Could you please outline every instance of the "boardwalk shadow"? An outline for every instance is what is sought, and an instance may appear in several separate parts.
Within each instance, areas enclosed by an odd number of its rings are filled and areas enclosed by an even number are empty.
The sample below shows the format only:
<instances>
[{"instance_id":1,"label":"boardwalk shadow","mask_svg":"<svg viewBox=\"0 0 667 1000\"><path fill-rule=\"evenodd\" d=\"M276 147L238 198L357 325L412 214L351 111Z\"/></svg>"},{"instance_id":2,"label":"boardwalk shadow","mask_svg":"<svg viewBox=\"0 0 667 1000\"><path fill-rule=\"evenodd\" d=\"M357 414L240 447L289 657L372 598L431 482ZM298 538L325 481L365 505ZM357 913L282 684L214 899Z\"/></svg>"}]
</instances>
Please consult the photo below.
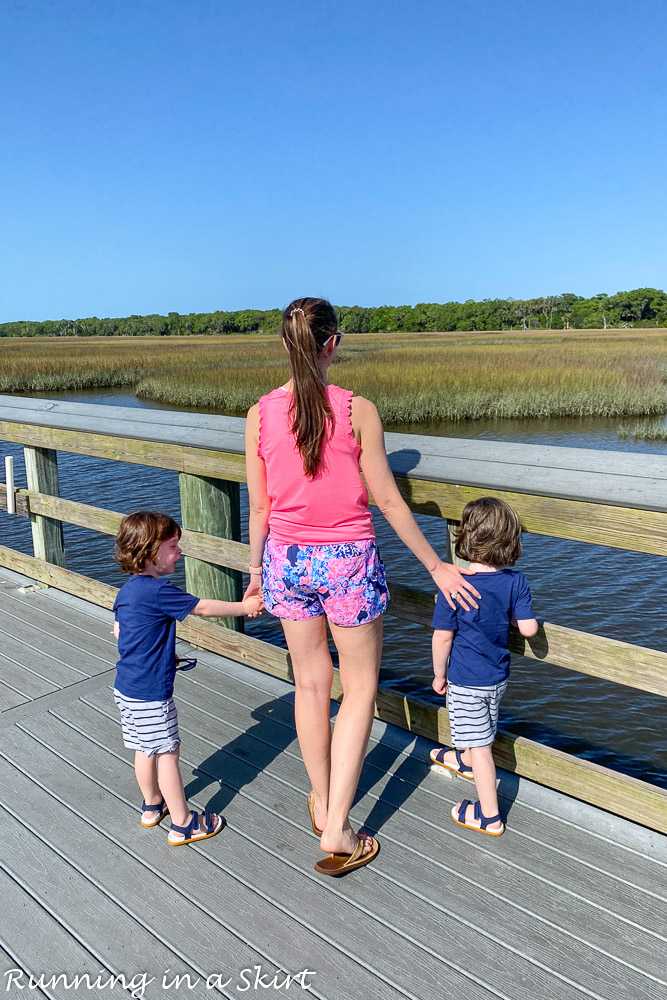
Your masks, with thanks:
<instances>
[{"instance_id":1,"label":"boardwalk shadow","mask_svg":"<svg viewBox=\"0 0 667 1000\"><path fill-rule=\"evenodd\" d=\"M386 733L368 754L365 760L355 800L357 802L379 782L383 780L396 761L403 758L394 772L388 777L363 826L363 830L376 834L388 821L409 799L430 770L430 765L415 735L407 731L397 729L392 732L390 740ZM406 754L407 747L413 748Z\"/></svg>"},{"instance_id":2,"label":"boardwalk shadow","mask_svg":"<svg viewBox=\"0 0 667 1000\"><path fill-rule=\"evenodd\" d=\"M419 463L423 457L420 451L414 448L392 451L388 456L391 468L395 478L396 484L404 500L410 504L413 511L423 514L441 517L442 513L439 504L432 500L419 502L415 502L413 486L407 476Z\"/></svg>"},{"instance_id":3,"label":"boardwalk shadow","mask_svg":"<svg viewBox=\"0 0 667 1000\"><path fill-rule=\"evenodd\" d=\"M278 721L285 717L284 706L289 705L290 714L293 710L293 693L280 698L272 699L251 712L255 724L207 757L193 772L194 778L185 786L186 797L199 796L207 787L216 789L206 807L214 812L223 812L239 791L253 782L260 772L271 765L296 738L293 728Z\"/></svg>"}]
</instances>

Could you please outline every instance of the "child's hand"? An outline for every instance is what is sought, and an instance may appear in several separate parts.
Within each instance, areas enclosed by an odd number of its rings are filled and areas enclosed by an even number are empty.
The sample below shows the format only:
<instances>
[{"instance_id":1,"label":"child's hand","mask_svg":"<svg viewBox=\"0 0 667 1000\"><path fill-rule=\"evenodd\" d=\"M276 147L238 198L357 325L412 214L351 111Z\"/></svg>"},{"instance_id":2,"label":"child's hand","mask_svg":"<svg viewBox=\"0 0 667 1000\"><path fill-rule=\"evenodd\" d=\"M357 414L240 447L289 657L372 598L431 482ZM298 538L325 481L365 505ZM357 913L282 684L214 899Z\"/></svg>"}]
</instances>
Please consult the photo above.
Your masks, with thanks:
<instances>
[{"instance_id":1,"label":"child's hand","mask_svg":"<svg viewBox=\"0 0 667 1000\"><path fill-rule=\"evenodd\" d=\"M443 696L445 695L447 687L447 682L446 678L434 677L432 684L432 687L436 694Z\"/></svg>"},{"instance_id":2,"label":"child's hand","mask_svg":"<svg viewBox=\"0 0 667 1000\"><path fill-rule=\"evenodd\" d=\"M252 594L245 597L242 602L243 613L249 617L256 617L262 613L263 605L261 594Z\"/></svg>"}]
</instances>

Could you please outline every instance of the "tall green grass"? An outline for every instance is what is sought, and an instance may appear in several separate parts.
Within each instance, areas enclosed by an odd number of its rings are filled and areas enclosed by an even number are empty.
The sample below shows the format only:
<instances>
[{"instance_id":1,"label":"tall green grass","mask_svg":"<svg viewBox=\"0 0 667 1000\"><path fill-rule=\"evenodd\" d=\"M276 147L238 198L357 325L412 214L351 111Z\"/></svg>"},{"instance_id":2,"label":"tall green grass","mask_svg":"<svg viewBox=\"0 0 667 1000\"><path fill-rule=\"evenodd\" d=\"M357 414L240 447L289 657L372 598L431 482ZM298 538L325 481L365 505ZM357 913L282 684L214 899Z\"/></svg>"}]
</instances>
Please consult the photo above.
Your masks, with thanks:
<instances>
[{"instance_id":1,"label":"tall green grass","mask_svg":"<svg viewBox=\"0 0 667 1000\"><path fill-rule=\"evenodd\" d=\"M663 419L658 420L647 420L639 421L631 425L625 424L620 424L617 430L619 438L625 439L630 438L636 440L641 440L657 442L667 441L667 425Z\"/></svg>"},{"instance_id":2,"label":"tall green grass","mask_svg":"<svg viewBox=\"0 0 667 1000\"><path fill-rule=\"evenodd\" d=\"M652 416L667 412L667 331L625 331L544 333L501 335L360 335L346 338L338 360L330 372L330 379L374 400L386 423L398 423L506 417L601 416ZM289 378L286 355L278 338L230 336L224 337L31 340L0 340L0 392L52 391L128 385L140 396L169 404L242 413L262 395Z\"/></svg>"}]
</instances>

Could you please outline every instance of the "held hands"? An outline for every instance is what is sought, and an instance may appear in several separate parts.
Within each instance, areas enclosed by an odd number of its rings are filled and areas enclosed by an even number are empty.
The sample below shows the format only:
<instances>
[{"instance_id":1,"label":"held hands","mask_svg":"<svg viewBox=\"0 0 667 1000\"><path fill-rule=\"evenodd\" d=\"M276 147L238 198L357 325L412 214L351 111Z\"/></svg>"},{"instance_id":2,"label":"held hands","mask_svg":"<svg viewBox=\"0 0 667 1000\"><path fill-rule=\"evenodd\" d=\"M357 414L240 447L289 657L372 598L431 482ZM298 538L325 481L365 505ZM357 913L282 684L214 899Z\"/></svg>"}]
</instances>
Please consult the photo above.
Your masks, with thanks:
<instances>
[{"instance_id":1,"label":"held hands","mask_svg":"<svg viewBox=\"0 0 667 1000\"><path fill-rule=\"evenodd\" d=\"M253 618L261 615L263 608L263 604L261 594L250 594L246 591L242 602L243 612L246 616Z\"/></svg>"},{"instance_id":2,"label":"held hands","mask_svg":"<svg viewBox=\"0 0 667 1000\"><path fill-rule=\"evenodd\" d=\"M467 575L475 575L473 571L455 566L441 561L431 574L438 588L443 594L450 607L454 608L458 605L468 611L470 607L479 608L475 598L480 598L481 596L472 583L466 580Z\"/></svg>"},{"instance_id":3,"label":"held hands","mask_svg":"<svg viewBox=\"0 0 667 1000\"><path fill-rule=\"evenodd\" d=\"M244 614L251 618L258 617L261 613L263 609L263 605L261 593L261 578L257 576L251 576L249 585L246 590L243 596L243 600Z\"/></svg>"}]
</instances>

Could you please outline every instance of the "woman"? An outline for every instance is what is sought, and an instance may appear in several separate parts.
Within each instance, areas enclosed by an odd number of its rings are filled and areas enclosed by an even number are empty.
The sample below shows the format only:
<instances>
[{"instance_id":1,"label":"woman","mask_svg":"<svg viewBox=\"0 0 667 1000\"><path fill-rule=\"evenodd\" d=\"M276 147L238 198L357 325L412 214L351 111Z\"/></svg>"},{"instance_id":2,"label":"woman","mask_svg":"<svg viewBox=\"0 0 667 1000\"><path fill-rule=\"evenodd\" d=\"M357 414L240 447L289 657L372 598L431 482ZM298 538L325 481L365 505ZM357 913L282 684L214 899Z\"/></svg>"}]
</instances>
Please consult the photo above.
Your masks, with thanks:
<instances>
[{"instance_id":1,"label":"woman","mask_svg":"<svg viewBox=\"0 0 667 1000\"><path fill-rule=\"evenodd\" d=\"M295 684L295 719L300 748L312 786L308 801L312 827L328 857L314 866L322 874L338 875L366 864L376 856L379 844L370 836L358 837L351 829L349 817L372 724L382 648L382 616L388 600L384 569L377 547L361 470L380 510L403 541L430 572L436 585L450 602L454 597L466 608L480 596L458 568L442 562L423 535L396 486L385 452L382 423L372 402L328 383L327 373L341 339L334 310L327 300L303 297L292 302L283 313L282 340L290 359L291 379L264 397L247 413L246 456L250 511L250 584L245 597L261 591L266 609L281 619L293 665ZM327 619L337 649L343 697L331 735L330 699L333 671L326 633Z\"/></svg>"}]
</instances>

